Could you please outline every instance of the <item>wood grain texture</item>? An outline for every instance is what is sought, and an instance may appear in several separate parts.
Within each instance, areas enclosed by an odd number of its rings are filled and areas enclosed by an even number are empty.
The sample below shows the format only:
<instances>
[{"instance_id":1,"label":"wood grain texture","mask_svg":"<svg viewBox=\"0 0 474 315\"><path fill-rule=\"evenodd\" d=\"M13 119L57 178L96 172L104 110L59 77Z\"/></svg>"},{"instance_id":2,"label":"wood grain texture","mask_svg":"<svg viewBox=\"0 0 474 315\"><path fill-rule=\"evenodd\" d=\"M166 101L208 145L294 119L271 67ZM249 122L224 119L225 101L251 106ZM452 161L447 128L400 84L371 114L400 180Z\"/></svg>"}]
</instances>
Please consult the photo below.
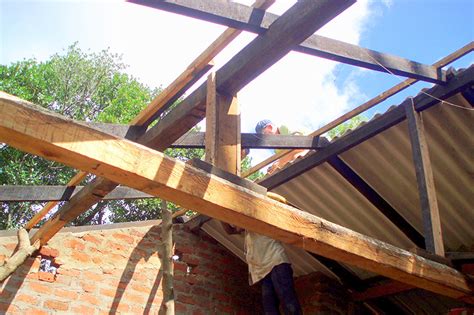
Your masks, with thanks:
<instances>
[{"instance_id":1,"label":"wood grain texture","mask_svg":"<svg viewBox=\"0 0 474 315\"><path fill-rule=\"evenodd\" d=\"M431 163L428 145L426 138L423 121L420 113L415 110L415 105L412 97L410 101L403 103L408 124L408 131L410 138L414 165L417 181L422 214L424 233L426 248L430 252L438 255L444 257L444 248L438 204Z\"/></svg>"},{"instance_id":2,"label":"wood grain texture","mask_svg":"<svg viewBox=\"0 0 474 315\"><path fill-rule=\"evenodd\" d=\"M445 72L430 65L426 65L397 56L368 49L355 45L314 34L298 45L293 46L293 50L315 56L377 71L385 72L389 71L395 74L419 80L423 80L434 83L441 83L445 81ZM260 11L236 2L224 1L195 0L191 1L173 0L158 1L150 0L132 0L131 2L208 21L213 23L217 23L238 29L263 34L268 28L279 16L269 12Z\"/></svg>"},{"instance_id":3,"label":"wood grain texture","mask_svg":"<svg viewBox=\"0 0 474 315\"><path fill-rule=\"evenodd\" d=\"M108 135L43 110L29 103L1 93L0 101L0 140L19 149L80 169L176 203L223 221L260 233L315 253L377 273L420 288L455 298L470 298L473 294L465 276L452 268L426 259L291 207L272 200L179 161L166 157L161 153L135 143ZM99 179L87 189L93 190L95 186L109 190ZM72 212L65 214L58 213L53 220L67 220ZM55 232L52 228L44 230L45 234ZM42 239L42 235L35 235L35 239Z\"/></svg>"}]
</instances>

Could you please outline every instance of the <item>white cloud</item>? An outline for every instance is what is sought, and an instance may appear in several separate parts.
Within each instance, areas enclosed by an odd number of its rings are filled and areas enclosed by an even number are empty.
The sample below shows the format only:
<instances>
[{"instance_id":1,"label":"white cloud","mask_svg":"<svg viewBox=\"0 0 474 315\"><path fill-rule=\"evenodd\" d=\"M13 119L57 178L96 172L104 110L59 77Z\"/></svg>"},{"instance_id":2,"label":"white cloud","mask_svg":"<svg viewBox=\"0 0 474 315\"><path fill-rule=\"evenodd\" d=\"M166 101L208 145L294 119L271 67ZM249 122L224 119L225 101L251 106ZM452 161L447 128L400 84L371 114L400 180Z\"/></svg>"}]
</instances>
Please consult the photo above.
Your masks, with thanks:
<instances>
[{"instance_id":1,"label":"white cloud","mask_svg":"<svg viewBox=\"0 0 474 315\"><path fill-rule=\"evenodd\" d=\"M107 2L63 3L60 7L65 9L55 16L32 16L28 18L31 24L38 26L30 32L38 47L26 47L31 42L25 38L17 51L37 51L44 55L50 55L58 51L57 46L65 47L77 40L82 48L95 51L110 47L111 51L123 54L123 60L130 66L127 71L150 86L166 86L182 72L226 27L121 1L105 1ZM335 85L336 63L315 57L297 53L290 53L248 85L238 94L242 107L242 132L252 132L256 122L261 119L268 118L287 125L293 129L306 129L313 130L349 110L360 92L353 76L347 79L342 90ZM317 33L332 38L352 43L358 44L372 13L370 0L360 0L325 26ZM215 71L256 36L252 34L244 33L215 59ZM280 15L296 1L277 1L269 10ZM47 26L51 29L60 29L65 35L59 42L52 32L41 31ZM47 54L46 46L56 49ZM240 0L246 4L250 4L254 1ZM67 10L68 6L81 9ZM25 33L19 28L16 33ZM51 15L53 10L45 10Z\"/></svg>"}]
</instances>

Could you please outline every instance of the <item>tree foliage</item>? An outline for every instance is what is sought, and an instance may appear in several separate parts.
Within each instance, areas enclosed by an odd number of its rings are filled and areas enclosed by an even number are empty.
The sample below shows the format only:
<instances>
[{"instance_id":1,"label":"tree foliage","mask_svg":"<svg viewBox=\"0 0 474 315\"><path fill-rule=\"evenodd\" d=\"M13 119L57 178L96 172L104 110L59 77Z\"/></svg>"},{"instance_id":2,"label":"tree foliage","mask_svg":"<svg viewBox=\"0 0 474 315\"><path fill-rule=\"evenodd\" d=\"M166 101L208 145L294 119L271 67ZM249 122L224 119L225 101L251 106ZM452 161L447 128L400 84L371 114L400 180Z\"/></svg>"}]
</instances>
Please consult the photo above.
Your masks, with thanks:
<instances>
[{"instance_id":1,"label":"tree foliage","mask_svg":"<svg viewBox=\"0 0 474 315\"><path fill-rule=\"evenodd\" d=\"M334 139L335 137L339 137L344 135L347 131L356 129L358 126L364 122L368 121L367 117L366 117L362 115L358 115L332 129L327 133L330 138L330 139Z\"/></svg>"},{"instance_id":2,"label":"tree foliage","mask_svg":"<svg viewBox=\"0 0 474 315\"><path fill-rule=\"evenodd\" d=\"M76 43L72 45L62 54L56 54L44 62L39 62L33 59L16 62L9 65L0 65L0 90L7 92L73 119L85 121L96 121L112 123L128 123L159 93L161 89L151 89L122 71L127 67L122 62L120 56L107 50L96 53L82 51ZM65 185L77 171L61 164L45 160L39 157L21 152L4 144L0 144L0 185ZM159 199L148 199L136 201L126 201L122 200L110 202L104 207L91 209L76 220L74 224L85 223L85 219L98 212L90 222L95 223L103 223L104 212L108 212L108 219L112 222L120 222L160 218ZM1 203L0 229L16 228L26 223L42 205L27 203ZM181 150L166 150L165 153L183 160L203 156L203 150ZM169 205L175 210L177 206Z\"/></svg>"}]
</instances>

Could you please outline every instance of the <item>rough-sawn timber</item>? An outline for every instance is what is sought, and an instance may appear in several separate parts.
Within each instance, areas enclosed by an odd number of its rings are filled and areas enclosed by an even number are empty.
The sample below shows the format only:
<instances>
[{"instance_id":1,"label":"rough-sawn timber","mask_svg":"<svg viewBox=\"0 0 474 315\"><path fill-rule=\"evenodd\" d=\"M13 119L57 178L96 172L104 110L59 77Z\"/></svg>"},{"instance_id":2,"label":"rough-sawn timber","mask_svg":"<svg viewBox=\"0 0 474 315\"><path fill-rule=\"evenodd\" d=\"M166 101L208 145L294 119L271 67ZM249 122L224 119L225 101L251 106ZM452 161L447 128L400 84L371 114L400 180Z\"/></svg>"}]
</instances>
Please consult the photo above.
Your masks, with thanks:
<instances>
[{"instance_id":1,"label":"rough-sawn timber","mask_svg":"<svg viewBox=\"0 0 474 315\"><path fill-rule=\"evenodd\" d=\"M215 218L274 238L335 260L356 266L420 288L455 298L461 298L474 295L465 276L453 268L434 262L388 244L369 237L270 199L179 161L166 157L161 153L141 145L106 134L55 114L47 112L32 104L1 92L0 100L0 141L30 153L54 160L165 199Z\"/></svg>"}]
</instances>

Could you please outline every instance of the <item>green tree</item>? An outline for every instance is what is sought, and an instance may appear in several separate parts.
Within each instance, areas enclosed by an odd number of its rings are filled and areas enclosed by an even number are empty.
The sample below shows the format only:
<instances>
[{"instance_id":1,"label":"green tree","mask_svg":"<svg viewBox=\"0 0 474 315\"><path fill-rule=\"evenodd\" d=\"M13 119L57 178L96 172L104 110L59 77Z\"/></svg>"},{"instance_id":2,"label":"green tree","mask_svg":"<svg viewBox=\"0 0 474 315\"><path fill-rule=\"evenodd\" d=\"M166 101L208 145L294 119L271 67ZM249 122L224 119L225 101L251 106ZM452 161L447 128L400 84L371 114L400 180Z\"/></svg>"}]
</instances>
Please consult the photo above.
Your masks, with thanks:
<instances>
[{"instance_id":1,"label":"green tree","mask_svg":"<svg viewBox=\"0 0 474 315\"><path fill-rule=\"evenodd\" d=\"M361 123L368 121L367 117L366 117L361 114L352 118L346 122L330 130L327 134L331 140L337 137L343 136L347 131L356 129Z\"/></svg>"},{"instance_id":2,"label":"green tree","mask_svg":"<svg viewBox=\"0 0 474 315\"><path fill-rule=\"evenodd\" d=\"M121 57L106 50L97 53L83 52L76 43L72 45L62 54L56 54L44 62L39 62L33 59L16 62L9 65L0 65L0 90L20 97L48 109L77 120L116 123L129 123L161 90L147 87L134 78L123 72L126 67L121 61ZM0 184L11 185L65 185L76 171L61 164L49 161L36 156L24 153L4 144L0 144ZM78 218L73 224L101 223L104 218L104 212L109 213L109 219L113 222L121 222L135 220L155 219L159 217L159 200L149 199L134 201L116 201L98 205ZM26 223L41 206L41 204L25 203L0 203L0 229L16 228ZM203 156L202 150L182 150L166 150L166 154L183 159ZM90 181L93 176L89 176L85 182Z\"/></svg>"}]
</instances>

